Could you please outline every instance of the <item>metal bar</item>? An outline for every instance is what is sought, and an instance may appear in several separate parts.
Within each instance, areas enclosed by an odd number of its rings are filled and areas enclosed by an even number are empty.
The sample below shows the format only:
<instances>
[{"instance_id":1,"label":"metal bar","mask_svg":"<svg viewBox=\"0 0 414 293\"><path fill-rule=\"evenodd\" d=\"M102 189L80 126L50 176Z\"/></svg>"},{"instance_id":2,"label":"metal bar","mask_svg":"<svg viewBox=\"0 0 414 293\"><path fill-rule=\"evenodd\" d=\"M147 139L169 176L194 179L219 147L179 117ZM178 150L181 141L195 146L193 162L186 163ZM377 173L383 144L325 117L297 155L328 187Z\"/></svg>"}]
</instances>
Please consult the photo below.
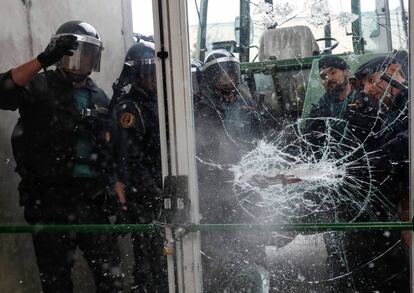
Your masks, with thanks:
<instances>
[{"instance_id":1,"label":"metal bar","mask_svg":"<svg viewBox=\"0 0 414 293\"><path fill-rule=\"evenodd\" d=\"M414 73L413 75L414 61L413 55L414 47L414 5L412 1L408 1L408 6L409 14L408 12L409 22L408 21L409 29L409 36L408 40L409 60L410 64L409 69L409 91L410 95L409 104L410 107L409 112L409 144L410 172L410 187L409 204L410 218L413 219L414 215L413 211L414 207L413 196L414 181L412 177L414 173L414 165L412 160L414 155L413 141L414 129L414 120L413 118L414 104L411 100L414 94L414 90L413 86L414 82ZM410 262L411 292L414 292L414 267L413 263L414 255L414 245L411 245L410 250ZM413 233L410 233L411 243L413 240Z\"/></svg>"},{"instance_id":2,"label":"metal bar","mask_svg":"<svg viewBox=\"0 0 414 293\"><path fill-rule=\"evenodd\" d=\"M171 151L169 141L170 143L169 120L168 103L167 68L166 60L168 57L166 50L168 46L168 38L165 37L164 27L165 27L164 19L163 4L162 0L153 0L153 17L155 41L155 47L157 52L160 52L162 58L156 58L156 71L158 106L160 134L162 169L163 178L165 178L172 173ZM176 263L174 259L174 255L166 255L167 260L167 264L169 293L176 293L176 276L175 269ZM165 230L165 238L170 244L173 243L172 231L167 227Z\"/></svg>"},{"instance_id":3,"label":"metal bar","mask_svg":"<svg viewBox=\"0 0 414 293\"><path fill-rule=\"evenodd\" d=\"M242 72L246 70L253 71L258 71L262 72L268 69L272 70L276 67L277 71L282 71L296 69L304 69L311 68L313 60L322 58L321 54L316 56L301 58L288 59L268 61L256 62L248 62L240 64ZM335 56L344 57L350 54L343 53L341 54L332 54Z\"/></svg>"},{"instance_id":4,"label":"metal bar","mask_svg":"<svg viewBox=\"0 0 414 293\"><path fill-rule=\"evenodd\" d=\"M358 19L353 22L352 25L352 39L354 51L355 54L363 54L364 52L364 48L362 35L361 22L361 11L360 0L352 0L351 3L351 9L352 13L358 16Z\"/></svg>"},{"instance_id":5,"label":"metal bar","mask_svg":"<svg viewBox=\"0 0 414 293\"><path fill-rule=\"evenodd\" d=\"M324 37L326 38L325 43L325 48L327 48L331 46L332 45L332 41L329 39L332 37L331 28L331 20L330 17L328 22L324 27ZM332 54L332 51L331 51L328 53Z\"/></svg>"},{"instance_id":6,"label":"metal bar","mask_svg":"<svg viewBox=\"0 0 414 293\"><path fill-rule=\"evenodd\" d=\"M199 14L199 24L197 37L196 56L197 59L204 61L206 50L207 52L206 42L207 36L206 38L207 32L207 22L208 4L208 0L201 0Z\"/></svg>"},{"instance_id":7,"label":"metal bar","mask_svg":"<svg viewBox=\"0 0 414 293\"><path fill-rule=\"evenodd\" d=\"M96 224L74 225L43 224L31 225L4 225L0 225L0 234L17 234L28 233L32 234L45 233L76 232L87 233L95 233L99 232L110 233L118 233L141 232L156 232L155 224Z\"/></svg>"},{"instance_id":8,"label":"metal bar","mask_svg":"<svg viewBox=\"0 0 414 293\"><path fill-rule=\"evenodd\" d=\"M356 222L354 223L310 223L288 224L261 225L259 224L202 224L180 225L170 226L174 230L178 229L190 232L207 231L227 231L244 230L248 231L252 230L264 231L262 230L271 231L352 231L356 230L360 231L377 230L391 230L398 231L413 230L413 222ZM94 232L117 233L142 232L149 232L153 233L157 231L157 226L154 224L104 224L72 225L3 225L0 225L0 234L39 233L75 232L96 233Z\"/></svg>"},{"instance_id":9,"label":"metal bar","mask_svg":"<svg viewBox=\"0 0 414 293\"><path fill-rule=\"evenodd\" d=\"M240 43L240 52L239 58L241 62L249 62L249 55L250 49L249 51L250 43L250 1L246 0L240 0L240 29L239 33L240 33L239 37Z\"/></svg>"},{"instance_id":10,"label":"metal bar","mask_svg":"<svg viewBox=\"0 0 414 293\"><path fill-rule=\"evenodd\" d=\"M195 138L193 124L193 113L191 85L189 41L187 10L187 0L162 0L165 11L165 37L169 42L166 46L169 56L166 62L168 64L167 77L169 91L168 102L169 112L170 148L172 161L171 176L185 176L189 179L185 187L188 191L188 197L184 208L188 213L188 219L191 223L198 224L198 205L195 150ZM201 268L200 241L198 233L191 233L175 241L176 246L177 282L179 293L202 293ZM180 192L176 197L186 198L185 194Z\"/></svg>"},{"instance_id":11,"label":"metal bar","mask_svg":"<svg viewBox=\"0 0 414 293\"><path fill-rule=\"evenodd\" d=\"M387 41L388 49L387 51L392 51L393 47L392 41L391 28L390 12L389 5L389 0L385 0L384 2L385 14L385 28Z\"/></svg>"},{"instance_id":12,"label":"metal bar","mask_svg":"<svg viewBox=\"0 0 414 293\"><path fill-rule=\"evenodd\" d=\"M408 24L409 19L408 18L406 14L405 6L404 4L404 0L400 0L401 14L402 21L403 25L403 30L404 28L405 35L407 38L409 37Z\"/></svg>"},{"instance_id":13,"label":"metal bar","mask_svg":"<svg viewBox=\"0 0 414 293\"><path fill-rule=\"evenodd\" d=\"M168 124L169 119L168 106L168 95L166 71L166 56L164 31L163 8L161 0L153 0L152 7L153 5L153 12L155 39L155 47L158 55L156 60L157 74L156 78L157 82L157 94L158 112L160 132L161 155L162 163L162 168L163 178L171 173L171 164L170 147L168 143L170 139L169 137Z\"/></svg>"},{"instance_id":14,"label":"metal bar","mask_svg":"<svg viewBox=\"0 0 414 293\"><path fill-rule=\"evenodd\" d=\"M311 68L312 64L312 60L307 60L302 63L300 63L295 60L296 61L286 62L281 62L286 60L274 61L269 61L253 63L241 63L241 70L244 71L246 70L253 71L263 72L267 70L273 71L275 68L279 71L284 71L298 69L304 69ZM313 58L315 59L319 59L320 57L318 58ZM261 64L256 64L259 63Z\"/></svg>"},{"instance_id":15,"label":"metal bar","mask_svg":"<svg viewBox=\"0 0 414 293\"><path fill-rule=\"evenodd\" d=\"M278 70L282 70L301 69L311 68L313 60L322 58L319 54L318 56L307 57L303 58L299 58L279 60L248 63L241 63L241 71L248 70L255 70L262 71L267 69L271 69L273 70L275 66ZM336 56L345 56L350 54L333 54Z\"/></svg>"},{"instance_id":16,"label":"metal bar","mask_svg":"<svg viewBox=\"0 0 414 293\"><path fill-rule=\"evenodd\" d=\"M382 230L390 230L397 231L412 230L414 225L410 222L358 222L356 223L317 223L295 224L266 225L254 224L209 224L191 225L187 227L187 231L232 231L237 230L260 231L315 231L319 232L324 231L359 231Z\"/></svg>"}]
</instances>

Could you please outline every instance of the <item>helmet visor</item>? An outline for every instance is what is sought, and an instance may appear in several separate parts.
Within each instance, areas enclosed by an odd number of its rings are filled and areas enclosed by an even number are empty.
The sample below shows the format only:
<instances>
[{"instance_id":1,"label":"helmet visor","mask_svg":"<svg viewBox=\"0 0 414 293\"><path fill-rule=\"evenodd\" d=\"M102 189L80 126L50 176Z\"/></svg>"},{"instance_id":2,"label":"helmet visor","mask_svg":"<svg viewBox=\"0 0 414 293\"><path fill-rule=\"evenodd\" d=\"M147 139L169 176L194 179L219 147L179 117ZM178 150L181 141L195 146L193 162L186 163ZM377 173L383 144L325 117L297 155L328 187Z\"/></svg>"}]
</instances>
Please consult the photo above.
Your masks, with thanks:
<instances>
[{"instance_id":1,"label":"helmet visor","mask_svg":"<svg viewBox=\"0 0 414 293\"><path fill-rule=\"evenodd\" d=\"M237 59L238 58L232 57L223 57L214 60L205 64L203 68L206 79L209 84L214 87L230 86L234 86L240 84L240 64Z\"/></svg>"},{"instance_id":2,"label":"helmet visor","mask_svg":"<svg viewBox=\"0 0 414 293\"><path fill-rule=\"evenodd\" d=\"M155 79L156 75L155 70L155 59L143 59L141 60L130 60L125 62L125 63L130 65L133 69L134 74L136 77L141 75L146 77L150 79Z\"/></svg>"},{"instance_id":3,"label":"helmet visor","mask_svg":"<svg viewBox=\"0 0 414 293\"><path fill-rule=\"evenodd\" d=\"M73 56L64 56L59 63L59 67L63 69L77 71L81 74L88 74L92 72L99 72L100 68L101 54L103 49L102 42L95 38L89 36L79 35L75 35L79 44L78 48L73 51Z\"/></svg>"}]
</instances>

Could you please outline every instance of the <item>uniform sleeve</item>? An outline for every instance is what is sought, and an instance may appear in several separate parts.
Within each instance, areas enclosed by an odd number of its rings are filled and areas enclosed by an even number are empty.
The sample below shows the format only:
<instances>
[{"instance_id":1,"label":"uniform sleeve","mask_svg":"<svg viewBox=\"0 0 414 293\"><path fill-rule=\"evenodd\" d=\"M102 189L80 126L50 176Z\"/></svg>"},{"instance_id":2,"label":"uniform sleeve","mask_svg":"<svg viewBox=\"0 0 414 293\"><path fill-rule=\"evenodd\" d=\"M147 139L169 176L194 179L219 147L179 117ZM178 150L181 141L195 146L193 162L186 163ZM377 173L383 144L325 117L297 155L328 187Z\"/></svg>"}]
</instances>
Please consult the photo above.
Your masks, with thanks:
<instances>
[{"instance_id":1,"label":"uniform sleeve","mask_svg":"<svg viewBox=\"0 0 414 293\"><path fill-rule=\"evenodd\" d=\"M6 110L10 110L14 111L21 105L25 95L26 88L18 85L13 81L11 74L11 70L7 72L0 74L0 109Z\"/></svg>"},{"instance_id":2,"label":"uniform sleeve","mask_svg":"<svg viewBox=\"0 0 414 293\"><path fill-rule=\"evenodd\" d=\"M321 121L313 119L313 118L317 118L321 117L321 110L319 104L313 104L308 116L306 120L305 118L305 133L310 133L310 132L318 130L318 128L320 128Z\"/></svg>"},{"instance_id":3,"label":"uniform sleeve","mask_svg":"<svg viewBox=\"0 0 414 293\"><path fill-rule=\"evenodd\" d=\"M142 144L145 127L144 121L140 110L135 103L124 103L115 106L113 115L115 130L115 142L114 146L115 160L115 171L117 180L122 182L127 185L132 181L133 172L138 167L134 165L139 161L139 157L142 153L140 152Z\"/></svg>"},{"instance_id":4,"label":"uniform sleeve","mask_svg":"<svg viewBox=\"0 0 414 293\"><path fill-rule=\"evenodd\" d=\"M408 160L409 156L409 139L408 141L409 136L408 129L406 129L397 134L393 139L391 139L381 147L386 153L390 155L391 159L394 161L399 161Z\"/></svg>"}]
</instances>

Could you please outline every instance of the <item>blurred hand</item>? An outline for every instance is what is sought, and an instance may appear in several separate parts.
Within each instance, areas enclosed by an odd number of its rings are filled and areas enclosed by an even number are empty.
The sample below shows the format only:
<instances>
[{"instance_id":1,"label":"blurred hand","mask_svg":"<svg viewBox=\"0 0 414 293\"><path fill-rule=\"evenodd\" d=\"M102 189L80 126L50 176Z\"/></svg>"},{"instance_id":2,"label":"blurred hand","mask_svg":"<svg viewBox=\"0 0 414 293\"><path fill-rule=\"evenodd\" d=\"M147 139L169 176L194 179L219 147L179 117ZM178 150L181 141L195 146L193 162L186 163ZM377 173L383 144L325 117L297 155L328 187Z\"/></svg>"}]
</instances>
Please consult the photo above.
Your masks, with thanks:
<instances>
[{"instance_id":1,"label":"blurred hand","mask_svg":"<svg viewBox=\"0 0 414 293\"><path fill-rule=\"evenodd\" d=\"M118 199L121 205L122 209L126 211L127 209L126 203L127 203L126 199L125 188L125 184L119 181L118 181L115 183L114 190L118 197Z\"/></svg>"},{"instance_id":2,"label":"blurred hand","mask_svg":"<svg viewBox=\"0 0 414 293\"><path fill-rule=\"evenodd\" d=\"M56 38L53 38L44 51L37 56L37 60L41 63L42 67L45 68L55 63L61 59L64 55L70 56L74 55L72 51L77 49L79 45L77 41L77 37L74 35L63 35Z\"/></svg>"},{"instance_id":3,"label":"blurred hand","mask_svg":"<svg viewBox=\"0 0 414 293\"><path fill-rule=\"evenodd\" d=\"M278 174L278 175L270 177L271 176L261 175L256 175L251 177L249 181L250 185L256 186L263 189L268 187L272 185L280 184L285 185L290 184L294 184L302 181L303 180L293 175L288 175Z\"/></svg>"}]
</instances>

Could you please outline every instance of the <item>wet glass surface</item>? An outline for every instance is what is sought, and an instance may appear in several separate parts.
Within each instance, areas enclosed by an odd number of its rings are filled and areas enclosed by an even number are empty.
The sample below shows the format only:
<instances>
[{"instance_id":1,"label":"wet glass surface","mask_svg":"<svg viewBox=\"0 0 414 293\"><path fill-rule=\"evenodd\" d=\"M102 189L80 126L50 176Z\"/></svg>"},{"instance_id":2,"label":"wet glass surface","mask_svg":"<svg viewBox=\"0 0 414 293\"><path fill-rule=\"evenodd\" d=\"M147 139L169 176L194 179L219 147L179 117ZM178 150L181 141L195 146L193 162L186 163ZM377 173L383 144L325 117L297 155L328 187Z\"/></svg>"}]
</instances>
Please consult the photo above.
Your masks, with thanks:
<instances>
[{"instance_id":1,"label":"wet glass surface","mask_svg":"<svg viewBox=\"0 0 414 293\"><path fill-rule=\"evenodd\" d=\"M275 224L385 222L407 221L409 176L408 135L408 36L407 28L408 1L341 1L314 0L306 1L254 1L207 1L188 1L188 8L194 103L194 111L201 223L232 224ZM201 239L204 286L205 292L364 292L377 290L381 292L409 292L409 240L406 234L391 230L310 233L255 231L203 232Z\"/></svg>"}]
</instances>

